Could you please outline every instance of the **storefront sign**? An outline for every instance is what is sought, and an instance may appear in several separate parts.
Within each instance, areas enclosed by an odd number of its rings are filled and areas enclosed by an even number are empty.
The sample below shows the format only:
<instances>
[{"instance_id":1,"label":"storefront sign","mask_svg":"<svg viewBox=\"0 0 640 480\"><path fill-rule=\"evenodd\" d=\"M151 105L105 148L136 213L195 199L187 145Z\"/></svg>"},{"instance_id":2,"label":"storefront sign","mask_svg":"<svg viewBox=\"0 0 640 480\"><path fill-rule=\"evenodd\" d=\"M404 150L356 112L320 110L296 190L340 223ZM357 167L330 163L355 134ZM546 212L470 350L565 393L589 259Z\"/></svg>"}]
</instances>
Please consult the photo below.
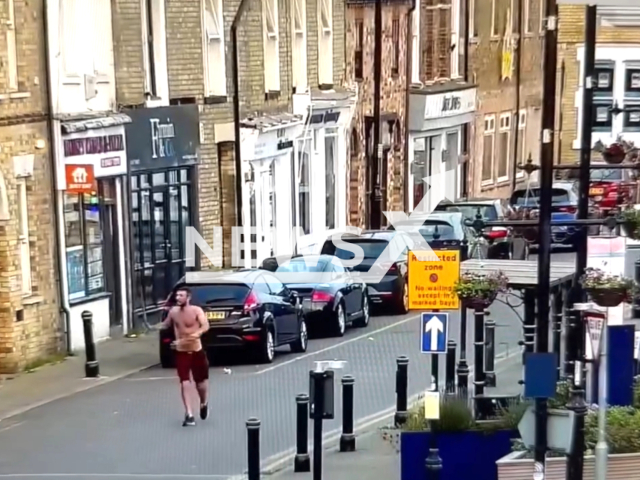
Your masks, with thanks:
<instances>
[{"instance_id":1,"label":"storefront sign","mask_svg":"<svg viewBox=\"0 0 640 480\"><path fill-rule=\"evenodd\" d=\"M73 164L65 164L65 170L66 184L67 186L66 191L69 193L74 193L78 194L91 193L95 190L95 179L93 165Z\"/></svg>"},{"instance_id":2,"label":"storefront sign","mask_svg":"<svg viewBox=\"0 0 640 480\"><path fill-rule=\"evenodd\" d=\"M128 160L131 171L145 171L192 165L197 163L200 143L200 133L199 114L197 105L183 105L176 106L127 110L126 114L131 117L132 123L126 125L126 147Z\"/></svg>"},{"instance_id":3,"label":"storefront sign","mask_svg":"<svg viewBox=\"0 0 640 480\"><path fill-rule=\"evenodd\" d=\"M451 95L443 99L442 106L442 112L458 111L462 107L460 96Z\"/></svg>"},{"instance_id":4,"label":"storefront sign","mask_svg":"<svg viewBox=\"0 0 640 480\"><path fill-rule=\"evenodd\" d=\"M246 132L241 138L242 157L243 161L248 161L269 158L285 154L293 149L295 139L301 134L303 124L294 124L286 128L267 131L258 131L251 129L242 129Z\"/></svg>"},{"instance_id":5,"label":"storefront sign","mask_svg":"<svg viewBox=\"0 0 640 480\"><path fill-rule=\"evenodd\" d=\"M460 251L439 250L431 252L409 252L408 263L409 310L457 310L459 306L459 297L452 291L460 275Z\"/></svg>"},{"instance_id":6,"label":"storefront sign","mask_svg":"<svg viewBox=\"0 0 640 480\"><path fill-rule=\"evenodd\" d=\"M62 153L65 165L87 165L92 167L92 174L97 178L125 175L127 171L125 136L125 129L123 125L97 129L91 129L69 134L62 136Z\"/></svg>"},{"instance_id":7,"label":"storefront sign","mask_svg":"<svg viewBox=\"0 0 640 480\"><path fill-rule=\"evenodd\" d=\"M475 111L476 97L476 88L470 88L470 89L426 95L424 120L427 120L462 114L470 113ZM412 95L412 102L416 95Z\"/></svg>"}]
</instances>

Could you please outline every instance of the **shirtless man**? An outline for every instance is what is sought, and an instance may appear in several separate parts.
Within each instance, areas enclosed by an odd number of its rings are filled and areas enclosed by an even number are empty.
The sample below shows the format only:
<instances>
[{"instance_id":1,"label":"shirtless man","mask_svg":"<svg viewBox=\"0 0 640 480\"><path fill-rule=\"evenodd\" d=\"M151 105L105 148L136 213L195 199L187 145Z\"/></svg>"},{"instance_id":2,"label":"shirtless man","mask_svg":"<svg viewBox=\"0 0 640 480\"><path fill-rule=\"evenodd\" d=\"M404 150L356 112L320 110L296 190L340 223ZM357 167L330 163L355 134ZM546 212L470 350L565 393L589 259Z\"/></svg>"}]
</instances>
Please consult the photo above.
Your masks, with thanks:
<instances>
[{"instance_id":1,"label":"shirtless man","mask_svg":"<svg viewBox=\"0 0 640 480\"><path fill-rule=\"evenodd\" d=\"M208 389L209 367L207 356L200 339L201 335L209 329L209 325L204 313L200 307L190 304L191 292L187 287L180 287L175 294L176 306L172 307L160 328L169 328L173 325L176 340L173 345L175 349L175 357L177 372L180 381L182 399L185 409L185 418L182 426L195 426L195 421L190 404L188 390L192 375L200 400L200 419L205 420L208 416Z\"/></svg>"}]
</instances>

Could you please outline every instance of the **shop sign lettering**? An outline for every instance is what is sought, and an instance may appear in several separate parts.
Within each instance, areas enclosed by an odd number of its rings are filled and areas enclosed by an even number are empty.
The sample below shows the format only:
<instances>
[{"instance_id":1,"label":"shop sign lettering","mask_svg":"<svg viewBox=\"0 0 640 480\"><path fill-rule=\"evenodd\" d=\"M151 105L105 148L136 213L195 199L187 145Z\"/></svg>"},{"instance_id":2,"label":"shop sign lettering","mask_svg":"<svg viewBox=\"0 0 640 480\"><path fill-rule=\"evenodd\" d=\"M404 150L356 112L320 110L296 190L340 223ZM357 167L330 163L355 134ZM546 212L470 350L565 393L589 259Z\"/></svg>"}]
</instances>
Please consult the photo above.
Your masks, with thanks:
<instances>
[{"instance_id":1,"label":"shop sign lettering","mask_svg":"<svg viewBox=\"0 0 640 480\"><path fill-rule=\"evenodd\" d=\"M461 107L461 98L458 96L450 96L448 97L444 97L443 100L442 112L446 112L459 110Z\"/></svg>"},{"instance_id":2,"label":"shop sign lettering","mask_svg":"<svg viewBox=\"0 0 640 480\"><path fill-rule=\"evenodd\" d=\"M103 154L113 152L120 152L124 151L124 135L118 134L116 135L111 135L83 138L67 139L63 141L64 153L65 157L99 154Z\"/></svg>"},{"instance_id":3,"label":"shop sign lettering","mask_svg":"<svg viewBox=\"0 0 640 480\"><path fill-rule=\"evenodd\" d=\"M175 129L169 118L167 118L167 123L162 123L160 119L153 119L149 119L151 130L152 158L162 158L175 156L175 151L173 141L175 137Z\"/></svg>"}]
</instances>

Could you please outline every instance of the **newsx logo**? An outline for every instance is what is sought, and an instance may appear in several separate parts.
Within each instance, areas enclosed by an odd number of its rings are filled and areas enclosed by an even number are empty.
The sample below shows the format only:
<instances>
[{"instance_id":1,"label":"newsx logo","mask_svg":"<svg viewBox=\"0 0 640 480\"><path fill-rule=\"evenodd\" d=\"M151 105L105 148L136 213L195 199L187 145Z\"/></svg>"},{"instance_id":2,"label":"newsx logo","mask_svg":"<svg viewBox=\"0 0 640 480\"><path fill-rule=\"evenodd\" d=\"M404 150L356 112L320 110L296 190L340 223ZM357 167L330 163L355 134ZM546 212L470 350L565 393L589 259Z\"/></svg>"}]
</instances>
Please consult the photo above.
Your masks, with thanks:
<instances>
[{"instance_id":1,"label":"newsx logo","mask_svg":"<svg viewBox=\"0 0 640 480\"><path fill-rule=\"evenodd\" d=\"M422 223L441 201L454 196L451 191L456 184L456 173L454 169L423 178L426 192L423 198L410 215L400 211L387 211L383 212L389 222L394 228L394 234L384 250L367 271L351 271L352 277L365 283L376 283L382 280L392 265L408 250L421 253L420 257L426 257L433 261L441 261L419 232ZM365 257L364 251L359 245L342 240L343 235L358 236L362 235L362 229L355 227L348 227L332 233L326 231L319 234L305 235L300 226L293 229L297 247L304 246L318 245L320 248L314 249L313 253L305 253L301 255L309 270L316 266L321 246L330 238L336 249L351 252L353 258L333 262L348 268L360 266ZM213 266L222 268L222 255L223 227L213 227L213 249L194 227L187 227L185 236L187 267L195 268L196 246ZM256 238L273 233L274 229L263 229L259 231L254 227L232 227L232 251L233 267L244 267L245 263L240 254L248 245L241 239ZM329 283L340 280L327 272L312 272L280 271L272 273L283 283ZM286 265L292 257L291 253L277 256L278 266ZM200 281L207 272L193 272L186 275L196 275ZM251 242L250 247L260 250L258 244Z\"/></svg>"}]
</instances>

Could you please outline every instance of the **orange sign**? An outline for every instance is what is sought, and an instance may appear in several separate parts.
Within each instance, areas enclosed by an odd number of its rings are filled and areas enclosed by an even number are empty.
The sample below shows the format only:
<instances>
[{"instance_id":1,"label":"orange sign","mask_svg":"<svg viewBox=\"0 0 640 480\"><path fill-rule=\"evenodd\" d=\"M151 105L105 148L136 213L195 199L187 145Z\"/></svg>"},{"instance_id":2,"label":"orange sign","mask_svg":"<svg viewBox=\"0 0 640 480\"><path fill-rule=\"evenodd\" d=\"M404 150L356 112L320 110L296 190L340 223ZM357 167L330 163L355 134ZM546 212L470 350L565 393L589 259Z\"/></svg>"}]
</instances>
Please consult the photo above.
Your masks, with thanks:
<instances>
[{"instance_id":1,"label":"orange sign","mask_svg":"<svg viewBox=\"0 0 640 480\"><path fill-rule=\"evenodd\" d=\"M94 187L95 181L93 165L81 165L75 164L71 165L67 164L65 167L66 182L67 186L66 191L69 193L78 193L76 194L92 193L95 189Z\"/></svg>"}]
</instances>

